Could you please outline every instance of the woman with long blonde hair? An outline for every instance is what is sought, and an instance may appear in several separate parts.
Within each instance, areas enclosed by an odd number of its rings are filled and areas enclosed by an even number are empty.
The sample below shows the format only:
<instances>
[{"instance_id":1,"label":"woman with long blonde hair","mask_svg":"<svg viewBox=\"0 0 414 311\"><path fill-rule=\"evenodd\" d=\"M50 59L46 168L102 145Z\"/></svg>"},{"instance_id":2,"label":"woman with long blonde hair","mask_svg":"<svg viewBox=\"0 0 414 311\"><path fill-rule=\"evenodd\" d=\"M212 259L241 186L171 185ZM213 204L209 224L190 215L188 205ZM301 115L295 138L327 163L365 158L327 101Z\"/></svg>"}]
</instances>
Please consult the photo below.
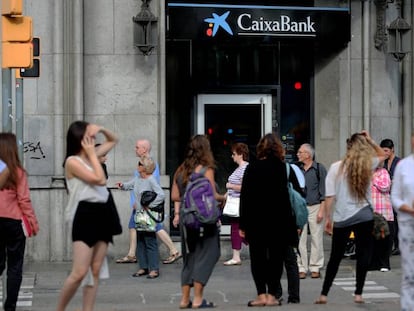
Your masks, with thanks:
<instances>
[{"instance_id":1,"label":"woman with long blonde hair","mask_svg":"<svg viewBox=\"0 0 414 311\"><path fill-rule=\"evenodd\" d=\"M366 276L370 263L374 242L372 233L373 227L373 210L371 202L371 180L373 172L380 162L385 159L385 152L374 142L366 131L353 134L347 141L347 151L343 160L332 164L326 178L326 189L325 206L326 216L325 231L332 235L332 243L331 252L320 296L314 303L319 304L326 304L328 293L336 275L345 250L350 233L354 231L356 248L356 287L354 293L354 303L363 303L362 294ZM332 214L332 204L336 205Z\"/></svg>"}]
</instances>

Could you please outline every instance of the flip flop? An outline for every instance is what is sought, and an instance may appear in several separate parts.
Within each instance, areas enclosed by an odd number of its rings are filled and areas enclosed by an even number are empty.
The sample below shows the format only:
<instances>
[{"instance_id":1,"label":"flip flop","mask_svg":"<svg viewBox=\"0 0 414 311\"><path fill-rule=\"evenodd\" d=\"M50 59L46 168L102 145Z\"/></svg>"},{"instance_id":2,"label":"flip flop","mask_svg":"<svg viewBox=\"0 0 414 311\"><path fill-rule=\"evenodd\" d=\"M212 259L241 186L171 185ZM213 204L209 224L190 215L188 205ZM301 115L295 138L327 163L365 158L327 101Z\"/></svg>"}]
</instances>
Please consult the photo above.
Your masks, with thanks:
<instances>
[{"instance_id":1,"label":"flip flop","mask_svg":"<svg viewBox=\"0 0 414 311\"><path fill-rule=\"evenodd\" d=\"M273 302L268 302L267 301L266 306L281 306L282 304L280 300L277 300Z\"/></svg>"},{"instance_id":2,"label":"flip flop","mask_svg":"<svg viewBox=\"0 0 414 311\"><path fill-rule=\"evenodd\" d=\"M252 300L248 302L247 306L250 307L264 307L266 306L266 302L261 302L256 300Z\"/></svg>"},{"instance_id":3,"label":"flip flop","mask_svg":"<svg viewBox=\"0 0 414 311\"><path fill-rule=\"evenodd\" d=\"M196 306L193 305L192 308L195 309L213 308L215 308L215 306L213 302L207 302L204 298L201 304L202 305Z\"/></svg>"},{"instance_id":4,"label":"flip flop","mask_svg":"<svg viewBox=\"0 0 414 311\"><path fill-rule=\"evenodd\" d=\"M192 301L190 300L187 305L183 306L181 305L180 304L179 309L191 309L192 307Z\"/></svg>"}]
</instances>

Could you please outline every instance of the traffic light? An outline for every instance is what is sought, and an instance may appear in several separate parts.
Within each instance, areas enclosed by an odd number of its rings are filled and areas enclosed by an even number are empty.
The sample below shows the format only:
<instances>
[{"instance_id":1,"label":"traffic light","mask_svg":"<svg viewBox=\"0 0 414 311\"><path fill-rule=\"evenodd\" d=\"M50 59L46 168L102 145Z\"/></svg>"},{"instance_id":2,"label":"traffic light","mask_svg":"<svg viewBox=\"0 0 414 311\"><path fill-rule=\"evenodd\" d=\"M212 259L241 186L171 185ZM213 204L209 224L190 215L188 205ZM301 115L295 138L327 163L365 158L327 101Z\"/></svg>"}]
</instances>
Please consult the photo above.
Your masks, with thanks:
<instances>
[{"instance_id":1,"label":"traffic light","mask_svg":"<svg viewBox=\"0 0 414 311\"><path fill-rule=\"evenodd\" d=\"M23 1L21 0L2 0L2 4L1 2L2 8L2 15L21 15L22 13L23 5Z\"/></svg>"},{"instance_id":2,"label":"traffic light","mask_svg":"<svg viewBox=\"0 0 414 311\"><path fill-rule=\"evenodd\" d=\"M31 77L39 77L40 75L40 58L39 60L40 52L40 40L38 37L34 37L31 42L32 46L33 54L33 66L30 68L21 68L19 69L17 75L16 73L16 77L24 78Z\"/></svg>"},{"instance_id":3,"label":"traffic light","mask_svg":"<svg viewBox=\"0 0 414 311\"><path fill-rule=\"evenodd\" d=\"M32 17L22 16L22 0L2 0L2 68L11 68L32 67L33 65L32 57L33 53L33 47L31 43L32 37Z\"/></svg>"}]
</instances>

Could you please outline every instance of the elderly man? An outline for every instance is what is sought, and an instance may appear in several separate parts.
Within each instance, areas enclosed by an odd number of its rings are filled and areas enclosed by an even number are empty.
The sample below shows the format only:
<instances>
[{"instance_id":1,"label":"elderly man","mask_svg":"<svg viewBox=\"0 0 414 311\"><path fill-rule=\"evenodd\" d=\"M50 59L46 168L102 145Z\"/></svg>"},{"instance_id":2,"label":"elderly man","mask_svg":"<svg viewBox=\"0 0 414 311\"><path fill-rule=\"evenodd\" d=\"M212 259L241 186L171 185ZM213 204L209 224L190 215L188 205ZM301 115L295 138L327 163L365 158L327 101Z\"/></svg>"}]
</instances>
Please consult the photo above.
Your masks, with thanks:
<instances>
[{"instance_id":1,"label":"elderly man","mask_svg":"<svg viewBox=\"0 0 414 311\"><path fill-rule=\"evenodd\" d=\"M297 153L298 159L300 163L300 167L305 177L306 190L306 199L309 211L308 221L308 225L305 225L302 231L299 243L299 254L298 259L299 277L304 280L310 270L311 278L320 278L320 270L324 264L323 236L324 226L323 222L324 216L325 184L325 180L327 172L324 166L314 160L315 152L313 146L309 144L302 144ZM308 259L308 251L307 247L308 229L310 230L311 245L309 262Z\"/></svg>"}]
</instances>

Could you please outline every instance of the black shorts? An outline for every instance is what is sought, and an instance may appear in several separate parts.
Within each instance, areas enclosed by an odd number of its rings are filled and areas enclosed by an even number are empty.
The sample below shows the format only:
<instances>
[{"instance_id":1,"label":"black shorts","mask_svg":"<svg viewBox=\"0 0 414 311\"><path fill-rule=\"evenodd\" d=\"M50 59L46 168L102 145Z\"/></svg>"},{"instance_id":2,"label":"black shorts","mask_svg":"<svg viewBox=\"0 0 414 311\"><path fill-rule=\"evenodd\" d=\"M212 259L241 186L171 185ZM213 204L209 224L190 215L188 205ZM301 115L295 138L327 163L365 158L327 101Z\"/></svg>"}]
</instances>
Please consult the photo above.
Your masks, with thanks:
<instances>
[{"instance_id":1,"label":"black shorts","mask_svg":"<svg viewBox=\"0 0 414 311\"><path fill-rule=\"evenodd\" d=\"M110 229L111 227L111 221L106 203L99 203L80 201L74 218L72 230L72 241L84 241L89 247L93 247L99 240L107 243L113 242L113 237Z\"/></svg>"}]
</instances>

